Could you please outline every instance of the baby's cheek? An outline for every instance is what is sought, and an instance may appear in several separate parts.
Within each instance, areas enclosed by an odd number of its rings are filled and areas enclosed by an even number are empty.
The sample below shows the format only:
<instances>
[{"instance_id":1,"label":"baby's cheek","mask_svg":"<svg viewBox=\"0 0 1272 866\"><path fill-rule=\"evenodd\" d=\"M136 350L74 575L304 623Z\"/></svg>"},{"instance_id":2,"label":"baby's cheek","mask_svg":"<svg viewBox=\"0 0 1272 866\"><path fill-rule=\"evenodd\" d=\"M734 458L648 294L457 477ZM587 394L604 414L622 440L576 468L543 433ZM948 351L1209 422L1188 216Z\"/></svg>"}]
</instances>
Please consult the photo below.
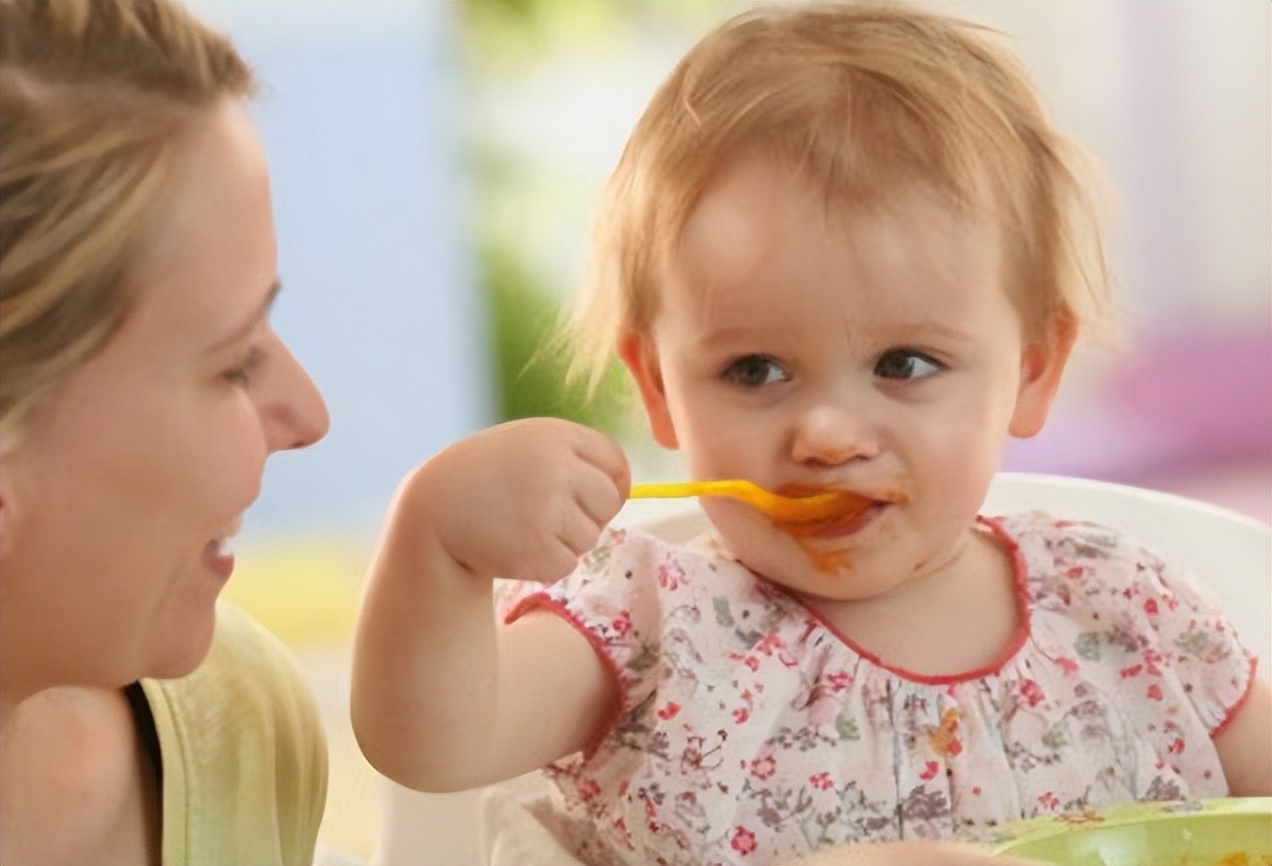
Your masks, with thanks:
<instances>
[{"instance_id":1,"label":"baby's cheek","mask_svg":"<svg viewBox=\"0 0 1272 866\"><path fill-rule=\"evenodd\" d=\"M244 512L260 495L266 462L269 454L261 437L241 436L234 447L221 453L215 474L215 484L208 484L209 491L215 490L218 507L239 513Z\"/></svg>"},{"instance_id":2,"label":"baby's cheek","mask_svg":"<svg viewBox=\"0 0 1272 866\"><path fill-rule=\"evenodd\" d=\"M816 583L816 577L823 577L828 584L835 582L847 567L847 563L839 559L844 554L826 553L817 554L805 548L799 541L770 525L750 532L737 538L732 547L736 559L749 569L782 586L800 591L810 591L810 571Z\"/></svg>"},{"instance_id":3,"label":"baby's cheek","mask_svg":"<svg viewBox=\"0 0 1272 866\"><path fill-rule=\"evenodd\" d=\"M765 519L746 505L736 501L704 499L701 505L718 533L726 553L750 569L767 576L775 569L777 552L785 537L780 533Z\"/></svg>"}]
</instances>

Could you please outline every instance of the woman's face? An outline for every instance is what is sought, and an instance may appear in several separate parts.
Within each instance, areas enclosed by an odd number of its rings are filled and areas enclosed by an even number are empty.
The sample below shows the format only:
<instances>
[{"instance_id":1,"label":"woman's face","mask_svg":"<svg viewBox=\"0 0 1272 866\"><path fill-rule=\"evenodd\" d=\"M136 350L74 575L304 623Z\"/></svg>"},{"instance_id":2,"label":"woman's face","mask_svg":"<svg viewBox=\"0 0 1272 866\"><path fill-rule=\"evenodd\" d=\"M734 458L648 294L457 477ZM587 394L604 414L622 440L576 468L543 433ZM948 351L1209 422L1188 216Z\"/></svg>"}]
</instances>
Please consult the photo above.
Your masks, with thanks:
<instances>
[{"instance_id":1,"label":"woman's face","mask_svg":"<svg viewBox=\"0 0 1272 866\"><path fill-rule=\"evenodd\" d=\"M59 386L35 412L21 439L0 463L0 618L6 689L36 689L54 684L121 685L140 676L178 676L195 669L210 647L216 598L234 570L230 540L259 491L265 459L276 450L310 444L326 434L327 409L315 386L272 329L266 316L278 286L275 236L265 155L242 106L226 104L183 140L183 154L154 237L132 272L139 290L132 311L107 345Z\"/></svg>"}]
</instances>

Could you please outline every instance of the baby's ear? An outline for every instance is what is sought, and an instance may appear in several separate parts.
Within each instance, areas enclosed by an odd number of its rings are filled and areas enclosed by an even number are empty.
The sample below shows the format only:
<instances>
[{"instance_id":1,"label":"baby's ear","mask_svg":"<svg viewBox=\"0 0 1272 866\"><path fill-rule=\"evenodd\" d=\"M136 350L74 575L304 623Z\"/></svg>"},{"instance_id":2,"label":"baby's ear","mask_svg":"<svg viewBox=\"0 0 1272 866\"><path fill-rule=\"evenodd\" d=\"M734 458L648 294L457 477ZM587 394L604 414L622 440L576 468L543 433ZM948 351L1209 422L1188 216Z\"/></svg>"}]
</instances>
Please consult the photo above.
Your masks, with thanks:
<instances>
[{"instance_id":1,"label":"baby's ear","mask_svg":"<svg viewBox=\"0 0 1272 866\"><path fill-rule=\"evenodd\" d=\"M1020 384L1015 407L1008 431L1010 435L1019 438L1030 438L1042 430L1059 386L1079 331L1078 323L1072 314L1064 312L1053 316L1041 335L1027 339L1022 352Z\"/></svg>"},{"instance_id":2,"label":"baby's ear","mask_svg":"<svg viewBox=\"0 0 1272 866\"><path fill-rule=\"evenodd\" d=\"M655 441L664 447L671 449L678 449L678 442L668 405L657 351L650 338L630 331L619 339L618 354L637 384Z\"/></svg>"}]
</instances>

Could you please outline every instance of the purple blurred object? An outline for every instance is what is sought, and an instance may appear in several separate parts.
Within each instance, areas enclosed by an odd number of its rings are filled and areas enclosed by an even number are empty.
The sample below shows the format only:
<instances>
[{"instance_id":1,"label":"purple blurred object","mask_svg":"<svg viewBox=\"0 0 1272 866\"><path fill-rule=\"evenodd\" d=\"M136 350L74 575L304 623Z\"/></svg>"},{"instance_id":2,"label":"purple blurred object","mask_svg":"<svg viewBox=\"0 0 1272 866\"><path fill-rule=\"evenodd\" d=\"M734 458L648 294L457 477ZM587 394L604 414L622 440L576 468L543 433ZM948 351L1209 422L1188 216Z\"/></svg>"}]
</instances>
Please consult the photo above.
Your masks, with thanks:
<instances>
[{"instance_id":1,"label":"purple blurred object","mask_svg":"<svg viewBox=\"0 0 1272 866\"><path fill-rule=\"evenodd\" d=\"M1010 440L1004 459L1005 470L1050 472L1134 483L1155 474L1201 465L1267 458L1272 454L1272 330L1265 326L1246 333L1179 333L1158 337L1112 374L1096 408L1081 417L1055 412L1043 432L1032 440Z\"/></svg>"}]
</instances>

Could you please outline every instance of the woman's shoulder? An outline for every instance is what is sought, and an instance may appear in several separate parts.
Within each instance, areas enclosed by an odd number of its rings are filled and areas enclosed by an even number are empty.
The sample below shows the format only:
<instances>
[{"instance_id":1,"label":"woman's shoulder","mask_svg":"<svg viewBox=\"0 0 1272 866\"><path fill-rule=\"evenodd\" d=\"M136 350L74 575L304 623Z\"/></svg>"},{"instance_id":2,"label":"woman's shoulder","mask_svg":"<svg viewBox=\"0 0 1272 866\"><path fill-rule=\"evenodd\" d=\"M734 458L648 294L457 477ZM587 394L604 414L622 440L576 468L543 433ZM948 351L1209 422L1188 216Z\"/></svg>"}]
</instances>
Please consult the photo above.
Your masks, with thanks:
<instances>
[{"instance_id":1,"label":"woman's shoulder","mask_svg":"<svg viewBox=\"0 0 1272 866\"><path fill-rule=\"evenodd\" d=\"M223 715L277 717L280 722L296 724L305 717L317 715L316 704L295 657L282 641L241 610L227 603L218 604L215 635L208 655L195 671L181 678L142 681L147 695L152 704L157 696L175 712L197 711L196 718L207 719Z\"/></svg>"},{"instance_id":2,"label":"woman's shoulder","mask_svg":"<svg viewBox=\"0 0 1272 866\"><path fill-rule=\"evenodd\" d=\"M194 672L182 678L159 681L159 687L168 702L178 709L198 711L196 718L207 718L230 714L236 718L253 717L276 728L321 736L317 723L317 708L313 695L293 653L280 639L243 611L226 602L218 605L216 631L208 656Z\"/></svg>"},{"instance_id":3,"label":"woman's shoulder","mask_svg":"<svg viewBox=\"0 0 1272 866\"><path fill-rule=\"evenodd\" d=\"M325 800L327 779L327 751L316 702L294 657L279 639L236 607L220 604L213 646L204 662L192 674L172 680L144 680L142 685L155 722L160 744L164 792L164 863L211 862L309 863Z\"/></svg>"},{"instance_id":4,"label":"woman's shoulder","mask_svg":"<svg viewBox=\"0 0 1272 866\"><path fill-rule=\"evenodd\" d=\"M299 697L307 702L312 702L312 697L293 653L279 638L238 607L222 602L217 607L217 625L212 648L204 664L195 672L195 676L206 681L220 681L235 689L255 693L282 694Z\"/></svg>"}]
</instances>

